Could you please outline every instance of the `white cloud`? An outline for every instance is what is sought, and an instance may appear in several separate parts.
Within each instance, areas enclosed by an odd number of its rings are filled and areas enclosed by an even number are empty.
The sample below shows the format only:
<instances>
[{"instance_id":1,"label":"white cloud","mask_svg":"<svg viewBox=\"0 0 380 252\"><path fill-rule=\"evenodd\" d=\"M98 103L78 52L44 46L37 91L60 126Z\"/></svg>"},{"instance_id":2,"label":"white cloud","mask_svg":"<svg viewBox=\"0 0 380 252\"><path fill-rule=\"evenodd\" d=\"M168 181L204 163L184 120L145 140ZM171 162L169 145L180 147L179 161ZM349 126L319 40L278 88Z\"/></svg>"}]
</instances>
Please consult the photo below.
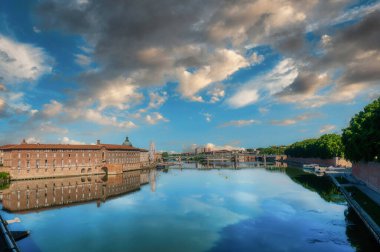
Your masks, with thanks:
<instances>
[{"instance_id":1,"label":"white cloud","mask_svg":"<svg viewBox=\"0 0 380 252\"><path fill-rule=\"evenodd\" d=\"M330 132L336 129L336 126L334 125L327 124L329 125L324 125L320 130L319 132L321 133L325 133Z\"/></svg>"},{"instance_id":2,"label":"white cloud","mask_svg":"<svg viewBox=\"0 0 380 252\"><path fill-rule=\"evenodd\" d=\"M71 139L65 136L66 137L61 138L63 139L59 139L60 141L60 143L65 144L79 145L86 144L83 142Z\"/></svg>"},{"instance_id":3,"label":"white cloud","mask_svg":"<svg viewBox=\"0 0 380 252\"><path fill-rule=\"evenodd\" d=\"M64 128L58 127L54 125L53 124L52 122L49 121L41 123L40 127L40 131L44 132L45 133L52 133L63 134L67 134L68 132L68 130Z\"/></svg>"},{"instance_id":4,"label":"white cloud","mask_svg":"<svg viewBox=\"0 0 380 252\"><path fill-rule=\"evenodd\" d=\"M244 150L246 149L241 147L229 145L228 144L219 146L212 143L208 143L204 146L207 148L209 148L215 151L220 150Z\"/></svg>"},{"instance_id":5,"label":"white cloud","mask_svg":"<svg viewBox=\"0 0 380 252\"><path fill-rule=\"evenodd\" d=\"M208 91L207 93L210 97L210 103L215 103L221 100L225 95L225 91L222 87L221 85L217 86L216 86Z\"/></svg>"},{"instance_id":6,"label":"white cloud","mask_svg":"<svg viewBox=\"0 0 380 252\"><path fill-rule=\"evenodd\" d=\"M116 79L105 83L106 87L105 89L100 89L97 94L98 99L100 104L98 109L102 110L108 107L115 107L121 110L128 109L131 104L139 102L143 99L143 95L137 92L138 87L131 84L131 79L121 78Z\"/></svg>"},{"instance_id":7,"label":"white cloud","mask_svg":"<svg viewBox=\"0 0 380 252\"><path fill-rule=\"evenodd\" d=\"M160 92L162 93L156 92L157 93L151 92L153 93L149 93L150 101L148 105L148 109L157 109L163 105L166 101L168 99L167 92Z\"/></svg>"},{"instance_id":8,"label":"white cloud","mask_svg":"<svg viewBox=\"0 0 380 252\"><path fill-rule=\"evenodd\" d=\"M127 129L134 128L137 126L131 121L120 121L114 116L107 116L98 111L91 109L89 109L85 111L84 118L90 121L101 125L110 126Z\"/></svg>"},{"instance_id":9,"label":"white cloud","mask_svg":"<svg viewBox=\"0 0 380 252\"><path fill-rule=\"evenodd\" d=\"M57 101L55 100L51 100L50 103L46 104L44 104L42 113L46 116L49 117L53 117L57 115L63 111L63 105Z\"/></svg>"},{"instance_id":10,"label":"white cloud","mask_svg":"<svg viewBox=\"0 0 380 252\"><path fill-rule=\"evenodd\" d=\"M254 103L258 101L259 97L258 90L254 89L250 90L241 90L236 93L231 97L227 100L227 104L234 108L240 108Z\"/></svg>"},{"instance_id":11,"label":"white cloud","mask_svg":"<svg viewBox=\"0 0 380 252\"><path fill-rule=\"evenodd\" d=\"M270 72L256 78L241 87L237 92L227 99L227 104L233 108L239 108L247 106L252 104L258 101L260 97L258 93L265 95L264 97L270 97L275 94L278 93L291 84L298 75L298 71L294 62L292 59L287 58L279 62L274 69L273 68Z\"/></svg>"},{"instance_id":12,"label":"white cloud","mask_svg":"<svg viewBox=\"0 0 380 252\"><path fill-rule=\"evenodd\" d=\"M29 138L25 139L26 143L30 144L34 144L39 143L41 142L39 138L35 137L27 137Z\"/></svg>"},{"instance_id":13,"label":"white cloud","mask_svg":"<svg viewBox=\"0 0 380 252\"><path fill-rule=\"evenodd\" d=\"M233 126L237 127L248 126L253 124L258 123L258 121L251 119L249 120L235 120L223 123L223 124L219 126L222 127L226 127Z\"/></svg>"},{"instance_id":14,"label":"white cloud","mask_svg":"<svg viewBox=\"0 0 380 252\"><path fill-rule=\"evenodd\" d=\"M177 75L179 80L179 91L183 97L197 101L201 100L199 97L193 98L200 90L215 82L222 81L235 72L239 69L248 66L249 62L241 55L237 52L232 50L226 49L217 49L210 57L207 65L204 65L198 68L195 72L191 72L183 68L179 68L177 71Z\"/></svg>"},{"instance_id":15,"label":"white cloud","mask_svg":"<svg viewBox=\"0 0 380 252\"><path fill-rule=\"evenodd\" d=\"M42 75L52 71L51 64L48 64L49 58L43 49L34 46L30 44L22 43L16 41L10 38L0 35L0 80L6 84L12 84L25 81L33 81L37 79Z\"/></svg>"},{"instance_id":16,"label":"white cloud","mask_svg":"<svg viewBox=\"0 0 380 252\"><path fill-rule=\"evenodd\" d=\"M156 124L161 121L166 122L170 121L164 117L164 116L157 112L154 112L154 113L146 115L145 120L148 123L153 125Z\"/></svg>"},{"instance_id":17,"label":"white cloud","mask_svg":"<svg viewBox=\"0 0 380 252\"><path fill-rule=\"evenodd\" d=\"M83 54L76 54L74 55L75 59L75 62L79 65L83 67L85 67L91 64L91 57L88 56Z\"/></svg>"},{"instance_id":18,"label":"white cloud","mask_svg":"<svg viewBox=\"0 0 380 252\"><path fill-rule=\"evenodd\" d=\"M313 113L306 113L301 115L300 115L293 118L280 120L272 120L271 123L272 125L285 126L292 125L297 123L301 121L304 121L309 120L313 118L317 117L321 114Z\"/></svg>"}]
</instances>

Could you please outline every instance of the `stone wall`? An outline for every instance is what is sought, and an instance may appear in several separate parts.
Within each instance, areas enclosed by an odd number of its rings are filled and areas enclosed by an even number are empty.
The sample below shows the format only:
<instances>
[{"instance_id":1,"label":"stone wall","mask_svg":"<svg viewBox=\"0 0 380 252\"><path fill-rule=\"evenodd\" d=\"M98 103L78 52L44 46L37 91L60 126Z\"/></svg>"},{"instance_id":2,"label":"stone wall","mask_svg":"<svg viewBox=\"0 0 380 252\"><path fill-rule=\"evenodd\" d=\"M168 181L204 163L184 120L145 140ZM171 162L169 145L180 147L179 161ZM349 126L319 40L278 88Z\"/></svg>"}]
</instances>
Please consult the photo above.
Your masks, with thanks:
<instances>
[{"instance_id":1,"label":"stone wall","mask_svg":"<svg viewBox=\"0 0 380 252\"><path fill-rule=\"evenodd\" d=\"M289 162L293 162L303 164L318 164L322 166L327 166L346 167L352 167L352 163L342 158L337 157L329 159L311 158L301 158L287 157L287 161Z\"/></svg>"},{"instance_id":2,"label":"stone wall","mask_svg":"<svg viewBox=\"0 0 380 252\"><path fill-rule=\"evenodd\" d=\"M352 172L354 176L365 183L370 187L376 191L380 193L380 163L376 162L370 162L366 163L362 162L358 162L360 163L354 163L352 167Z\"/></svg>"}]
</instances>

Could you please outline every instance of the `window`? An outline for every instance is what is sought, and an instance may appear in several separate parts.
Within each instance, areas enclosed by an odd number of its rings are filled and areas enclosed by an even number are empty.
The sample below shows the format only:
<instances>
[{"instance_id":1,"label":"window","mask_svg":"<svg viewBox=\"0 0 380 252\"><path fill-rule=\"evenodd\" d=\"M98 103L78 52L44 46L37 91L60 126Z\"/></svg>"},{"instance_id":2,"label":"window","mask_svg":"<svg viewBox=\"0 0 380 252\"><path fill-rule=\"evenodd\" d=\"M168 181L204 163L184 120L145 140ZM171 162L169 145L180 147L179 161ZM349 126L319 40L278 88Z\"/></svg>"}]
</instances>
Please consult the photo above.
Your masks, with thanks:
<instances>
[{"instance_id":1,"label":"window","mask_svg":"<svg viewBox=\"0 0 380 252\"><path fill-rule=\"evenodd\" d=\"M49 160L45 159L45 167L49 166L48 165L48 161Z\"/></svg>"},{"instance_id":2,"label":"window","mask_svg":"<svg viewBox=\"0 0 380 252\"><path fill-rule=\"evenodd\" d=\"M36 168L39 168L40 162L40 160L36 160Z\"/></svg>"},{"instance_id":3,"label":"window","mask_svg":"<svg viewBox=\"0 0 380 252\"><path fill-rule=\"evenodd\" d=\"M27 167L29 170L30 166L30 160L27 160Z\"/></svg>"},{"instance_id":4,"label":"window","mask_svg":"<svg viewBox=\"0 0 380 252\"><path fill-rule=\"evenodd\" d=\"M21 165L21 160L19 158L18 163L18 169L20 169Z\"/></svg>"}]
</instances>

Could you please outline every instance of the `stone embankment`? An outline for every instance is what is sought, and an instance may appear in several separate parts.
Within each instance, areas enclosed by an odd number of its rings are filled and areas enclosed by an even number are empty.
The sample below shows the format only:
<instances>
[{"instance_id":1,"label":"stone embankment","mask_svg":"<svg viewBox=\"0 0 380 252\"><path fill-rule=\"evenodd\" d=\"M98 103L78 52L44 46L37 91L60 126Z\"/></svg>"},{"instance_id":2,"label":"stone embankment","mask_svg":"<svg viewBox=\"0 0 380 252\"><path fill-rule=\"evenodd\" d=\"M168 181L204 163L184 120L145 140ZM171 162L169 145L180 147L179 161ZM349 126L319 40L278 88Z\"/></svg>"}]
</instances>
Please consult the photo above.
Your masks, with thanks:
<instances>
[{"instance_id":1,"label":"stone embankment","mask_svg":"<svg viewBox=\"0 0 380 252\"><path fill-rule=\"evenodd\" d=\"M291 163L306 164L317 164L321 166L325 166L344 167L348 168L352 167L352 163L348 161L343 158L335 157L330 159L312 158L301 158L291 157L287 157L287 162Z\"/></svg>"}]
</instances>

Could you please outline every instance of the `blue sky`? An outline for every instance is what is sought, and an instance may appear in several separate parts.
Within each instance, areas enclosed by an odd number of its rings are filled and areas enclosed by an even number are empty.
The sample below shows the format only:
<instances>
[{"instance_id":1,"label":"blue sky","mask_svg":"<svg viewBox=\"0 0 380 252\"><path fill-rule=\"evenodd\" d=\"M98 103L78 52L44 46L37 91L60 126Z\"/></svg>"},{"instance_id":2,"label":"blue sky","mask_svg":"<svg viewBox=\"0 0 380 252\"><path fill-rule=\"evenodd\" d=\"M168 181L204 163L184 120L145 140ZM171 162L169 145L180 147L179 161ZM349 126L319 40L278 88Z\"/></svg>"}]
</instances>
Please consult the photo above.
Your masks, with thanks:
<instances>
[{"instance_id":1,"label":"blue sky","mask_svg":"<svg viewBox=\"0 0 380 252\"><path fill-rule=\"evenodd\" d=\"M154 141L158 150L179 151L192 149L197 145L213 144L217 148L240 147L260 147L285 144L331 132L340 133L352 116L380 94L380 1L316 1L312 0L294 1L289 0L277 1L187 1L118 1L110 5L108 1L72 0L63 2L51 0L31 1L5 0L0 3L0 144L19 143L24 137L28 142L67 143L95 143L97 138L108 143L121 143L125 136L129 136L134 145L147 148L150 141Z\"/></svg>"}]
</instances>

